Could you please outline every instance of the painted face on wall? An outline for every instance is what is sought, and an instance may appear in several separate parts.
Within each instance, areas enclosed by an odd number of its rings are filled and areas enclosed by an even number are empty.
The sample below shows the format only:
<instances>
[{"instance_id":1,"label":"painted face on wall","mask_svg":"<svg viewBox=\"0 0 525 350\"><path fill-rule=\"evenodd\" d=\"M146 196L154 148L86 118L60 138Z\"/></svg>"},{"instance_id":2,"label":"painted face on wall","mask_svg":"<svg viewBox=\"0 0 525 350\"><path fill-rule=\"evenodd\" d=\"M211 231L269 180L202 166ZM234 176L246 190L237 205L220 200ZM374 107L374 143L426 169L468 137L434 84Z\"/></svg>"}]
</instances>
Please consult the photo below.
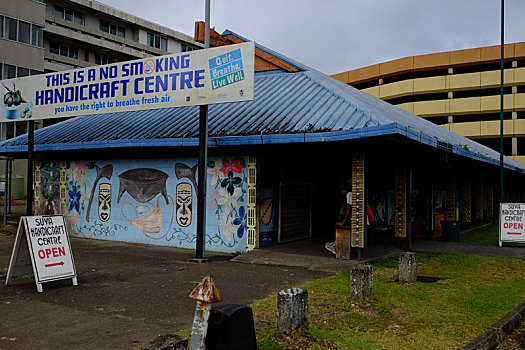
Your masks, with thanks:
<instances>
[{"instance_id":1,"label":"painted face on wall","mask_svg":"<svg viewBox=\"0 0 525 350\"><path fill-rule=\"evenodd\" d=\"M190 184L186 183L179 183L176 188L176 219L178 224L182 227L186 227L191 224L191 220L192 212L191 213L192 205L192 188Z\"/></svg>"},{"instance_id":2,"label":"painted face on wall","mask_svg":"<svg viewBox=\"0 0 525 350\"><path fill-rule=\"evenodd\" d=\"M109 220L111 213L111 185L107 183L103 183L99 185L99 217L103 223Z\"/></svg>"}]
</instances>

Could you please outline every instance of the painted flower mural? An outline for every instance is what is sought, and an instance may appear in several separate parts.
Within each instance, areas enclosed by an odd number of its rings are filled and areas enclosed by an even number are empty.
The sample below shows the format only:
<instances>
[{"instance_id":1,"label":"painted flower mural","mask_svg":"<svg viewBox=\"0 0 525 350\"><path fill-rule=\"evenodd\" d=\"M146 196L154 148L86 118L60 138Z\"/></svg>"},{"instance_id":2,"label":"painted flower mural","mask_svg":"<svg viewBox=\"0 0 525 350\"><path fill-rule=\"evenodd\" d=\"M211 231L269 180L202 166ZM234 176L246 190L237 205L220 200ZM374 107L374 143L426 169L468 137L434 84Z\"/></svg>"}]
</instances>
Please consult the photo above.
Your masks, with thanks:
<instances>
[{"instance_id":1,"label":"painted flower mural","mask_svg":"<svg viewBox=\"0 0 525 350\"><path fill-rule=\"evenodd\" d=\"M85 214L88 199L86 193L88 193L92 186L92 182L91 178L94 173L94 168L95 162L92 161L88 162L84 161L80 162L76 161L70 161L66 171L67 177L66 186L67 200L67 204L66 208L68 209L66 214L72 214L81 217Z\"/></svg>"},{"instance_id":2,"label":"painted flower mural","mask_svg":"<svg viewBox=\"0 0 525 350\"><path fill-rule=\"evenodd\" d=\"M68 190L69 200L70 200L69 209L70 213L74 208L78 213L80 209L80 202L81 194L77 189L76 184L75 186L74 184L72 189Z\"/></svg>"},{"instance_id":3,"label":"painted flower mural","mask_svg":"<svg viewBox=\"0 0 525 350\"><path fill-rule=\"evenodd\" d=\"M246 174L242 170L248 166L244 159L239 157L231 160L224 158L208 162L208 174L214 174L210 185L215 187L215 191L212 195L215 212L218 222L218 233L223 236L227 244L236 244L238 239L243 238L246 227L246 210L244 205L246 193L245 186L247 182Z\"/></svg>"},{"instance_id":4,"label":"painted flower mural","mask_svg":"<svg viewBox=\"0 0 525 350\"><path fill-rule=\"evenodd\" d=\"M247 217L247 213L244 206L241 206L238 212L239 216L234 219L233 222L234 225L239 226L237 229L237 236L239 239L242 238L246 229Z\"/></svg>"},{"instance_id":5,"label":"painted flower mural","mask_svg":"<svg viewBox=\"0 0 525 350\"><path fill-rule=\"evenodd\" d=\"M235 158L231 163L227 158L223 158L222 161L222 166L220 170L225 176L231 171L240 174L242 173L242 169L246 167L247 166L243 158Z\"/></svg>"}]
</instances>

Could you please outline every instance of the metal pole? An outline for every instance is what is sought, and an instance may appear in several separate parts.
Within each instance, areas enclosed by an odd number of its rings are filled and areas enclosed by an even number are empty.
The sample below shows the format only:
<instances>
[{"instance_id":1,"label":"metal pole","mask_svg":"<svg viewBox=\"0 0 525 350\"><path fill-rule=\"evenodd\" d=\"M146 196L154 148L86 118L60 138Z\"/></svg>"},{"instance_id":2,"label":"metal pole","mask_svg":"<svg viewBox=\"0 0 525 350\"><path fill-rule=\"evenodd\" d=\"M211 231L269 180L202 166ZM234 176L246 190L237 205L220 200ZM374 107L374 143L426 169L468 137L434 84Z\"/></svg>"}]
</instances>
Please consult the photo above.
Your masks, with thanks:
<instances>
[{"instance_id":1,"label":"metal pole","mask_svg":"<svg viewBox=\"0 0 525 350\"><path fill-rule=\"evenodd\" d=\"M33 162L34 140L34 120L29 120L28 123L28 153L27 176L27 209L26 216L32 216L33 214L33 173Z\"/></svg>"},{"instance_id":2,"label":"metal pole","mask_svg":"<svg viewBox=\"0 0 525 350\"><path fill-rule=\"evenodd\" d=\"M206 191L207 183L206 179L207 153L208 115L208 105L200 105L199 132L199 148L198 171L197 218L196 256L197 259L203 259L205 252L206 220ZM210 42L210 0L205 0L205 48L209 48Z\"/></svg>"},{"instance_id":3,"label":"metal pole","mask_svg":"<svg viewBox=\"0 0 525 350\"><path fill-rule=\"evenodd\" d=\"M504 0L501 0L501 70L500 93L500 203L504 203L504 172L503 149L503 143L504 121L503 123L504 115Z\"/></svg>"},{"instance_id":4,"label":"metal pole","mask_svg":"<svg viewBox=\"0 0 525 350\"><path fill-rule=\"evenodd\" d=\"M8 174L7 186L8 192L8 214L11 214L11 206L12 186L12 177L13 159L9 159L8 166L9 167Z\"/></svg>"},{"instance_id":5,"label":"metal pole","mask_svg":"<svg viewBox=\"0 0 525 350\"><path fill-rule=\"evenodd\" d=\"M8 196L8 185L9 176L8 178L9 166L9 160L7 157L5 160L5 174L4 193L4 210L3 225L5 226L7 223L8 205L9 201Z\"/></svg>"}]
</instances>

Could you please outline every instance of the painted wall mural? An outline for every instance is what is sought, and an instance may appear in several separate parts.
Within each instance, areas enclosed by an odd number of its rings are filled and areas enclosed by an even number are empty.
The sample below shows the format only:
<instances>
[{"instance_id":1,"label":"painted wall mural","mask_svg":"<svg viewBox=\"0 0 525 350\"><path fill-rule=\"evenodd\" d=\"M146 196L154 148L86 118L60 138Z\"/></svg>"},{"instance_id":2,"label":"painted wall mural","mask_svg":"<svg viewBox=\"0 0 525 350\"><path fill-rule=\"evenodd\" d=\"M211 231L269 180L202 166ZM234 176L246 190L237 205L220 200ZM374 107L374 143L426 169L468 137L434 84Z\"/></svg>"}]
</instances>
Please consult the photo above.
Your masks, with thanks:
<instances>
[{"instance_id":1,"label":"painted wall mural","mask_svg":"<svg viewBox=\"0 0 525 350\"><path fill-rule=\"evenodd\" d=\"M71 234L82 237L171 246L194 249L196 241L197 169L197 159L148 159L144 160L80 161L66 162L66 202L64 215L69 226ZM207 217L206 249L211 251L234 252L245 252L247 243L246 237L248 176L247 169L247 157L224 157L222 158L210 158L207 167ZM60 180L54 185L52 174L60 174L60 162L42 162L42 183L39 195L42 204L52 188L52 199L60 188Z\"/></svg>"}]
</instances>

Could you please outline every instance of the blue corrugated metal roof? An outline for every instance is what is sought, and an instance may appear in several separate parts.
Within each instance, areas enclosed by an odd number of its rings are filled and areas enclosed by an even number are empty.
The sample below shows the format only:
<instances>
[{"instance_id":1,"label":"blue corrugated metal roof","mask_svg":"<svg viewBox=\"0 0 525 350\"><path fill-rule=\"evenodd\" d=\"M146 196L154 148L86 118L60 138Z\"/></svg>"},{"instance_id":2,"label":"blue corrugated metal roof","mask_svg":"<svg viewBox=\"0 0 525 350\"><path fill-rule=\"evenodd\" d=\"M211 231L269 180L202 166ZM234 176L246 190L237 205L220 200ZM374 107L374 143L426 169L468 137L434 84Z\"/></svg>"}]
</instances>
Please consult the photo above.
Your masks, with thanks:
<instances>
[{"instance_id":1,"label":"blue corrugated metal roof","mask_svg":"<svg viewBox=\"0 0 525 350\"><path fill-rule=\"evenodd\" d=\"M491 149L459 135L356 89L314 70L301 66L305 70L294 73L255 73L255 101L209 105L209 144L218 146L229 145L313 142L327 142L386 135L400 135L435 148L441 148L456 154L492 164L499 165L499 154ZM76 117L39 130L35 132L35 151L67 150L159 146L198 146L199 107L181 107L175 108L115 113ZM0 153L27 152L27 134L0 144ZM505 157L505 167L525 173L525 165Z\"/></svg>"}]
</instances>

